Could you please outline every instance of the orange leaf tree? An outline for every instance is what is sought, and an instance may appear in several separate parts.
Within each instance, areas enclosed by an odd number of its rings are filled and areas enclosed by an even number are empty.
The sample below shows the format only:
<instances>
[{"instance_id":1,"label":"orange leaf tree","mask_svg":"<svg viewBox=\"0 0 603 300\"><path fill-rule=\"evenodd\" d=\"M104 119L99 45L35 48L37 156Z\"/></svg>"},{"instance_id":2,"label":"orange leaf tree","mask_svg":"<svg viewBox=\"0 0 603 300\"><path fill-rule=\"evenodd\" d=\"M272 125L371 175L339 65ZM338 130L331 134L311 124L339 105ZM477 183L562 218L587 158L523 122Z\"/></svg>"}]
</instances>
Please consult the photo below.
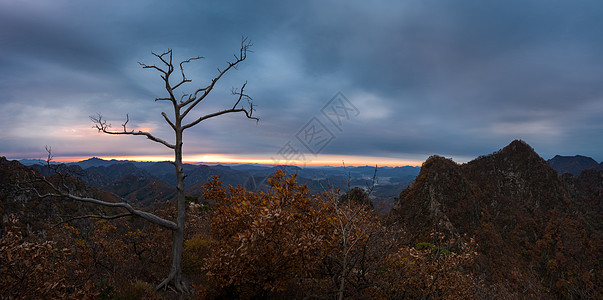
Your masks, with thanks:
<instances>
[{"instance_id":1,"label":"orange leaf tree","mask_svg":"<svg viewBox=\"0 0 603 300\"><path fill-rule=\"evenodd\" d=\"M314 275L312 266L316 266L330 249L330 239L331 233L327 224L329 218L324 214L328 209L325 202L311 195L306 186L298 186L294 175L286 177L284 171L279 171L268 181L271 191L254 193L246 190L241 187L231 188L227 191L221 187L221 183L215 178L205 186L205 197L218 202L211 220L211 233L216 245L205 269L223 293L261 297L271 292L281 292L291 285L300 284L312 287Z\"/></svg>"}]
</instances>

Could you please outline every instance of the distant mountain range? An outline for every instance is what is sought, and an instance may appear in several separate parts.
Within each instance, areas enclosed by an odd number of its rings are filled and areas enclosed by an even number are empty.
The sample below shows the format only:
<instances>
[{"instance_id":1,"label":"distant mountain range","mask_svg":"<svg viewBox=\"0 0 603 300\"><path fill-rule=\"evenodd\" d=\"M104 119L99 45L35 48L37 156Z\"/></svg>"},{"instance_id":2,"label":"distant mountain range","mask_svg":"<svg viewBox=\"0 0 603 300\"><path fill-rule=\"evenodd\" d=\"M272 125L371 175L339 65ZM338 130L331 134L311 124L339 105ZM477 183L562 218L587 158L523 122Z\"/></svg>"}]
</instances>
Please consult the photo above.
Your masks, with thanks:
<instances>
[{"instance_id":1,"label":"distant mountain range","mask_svg":"<svg viewBox=\"0 0 603 300\"><path fill-rule=\"evenodd\" d=\"M329 188L337 188L343 191L348 190L348 173L349 175L349 187L366 187L372 183L372 179L375 174L375 168L370 166L356 167L324 167L302 168L295 166L277 166L253 164L206 165L202 164L184 164L184 169L187 174L186 183L188 193L192 195L200 195L204 183L213 176L218 176L225 185L241 185L251 190L266 189L265 180L278 169L285 170L288 174L297 173L299 181L308 185L313 193ZM175 185L175 173L173 165L169 162L147 162L116 160L109 160L93 157L82 161L63 164L61 168L89 185L109 191L133 201L148 203L167 200L174 195L171 187ZM378 167L376 175L376 185L371 196L373 203L379 212L385 213L391 209L395 197L411 183L419 173L420 167L404 166L406 167ZM592 158L578 155L574 156L557 156L547 161L559 174L568 173L578 176L583 171L588 169L603 170L603 163L599 164ZM23 164L32 166L44 175L52 175L41 164L40 160L27 159L19 161Z\"/></svg>"},{"instance_id":2,"label":"distant mountain range","mask_svg":"<svg viewBox=\"0 0 603 300\"><path fill-rule=\"evenodd\" d=\"M298 173L298 181L303 184L307 184L312 192L322 191L332 188L339 189L344 192L349 188L356 187L366 187L372 184L373 176L376 180L375 187L371 195L374 205L379 212L386 213L392 207L394 198L413 181L420 171L420 167L378 167L375 174L375 167L366 166L360 167L314 167L302 168L295 166L279 165L275 166L250 164L211 165L197 164L184 164L184 170L187 176L185 180L188 195L201 196L203 186L207 180L213 176L219 176L221 181L226 185L241 185L250 190L259 190L266 189L266 179L280 169L289 174ZM174 166L169 162L146 162L107 160L94 157L86 160L58 165L60 170L67 172L80 179L88 185L112 192L131 201L147 204L157 201L163 201L174 196L175 176ZM46 167L37 160L23 160L23 164L28 164L42 174L46 176L52 175L54 171Z\"/></svg>"},{"instance_id":3,"label":"distant mountain range","mask_svg":"<svg viewBox=\"0 0 603 300\"><path fill-rule=\"evenodd\" d=\"M603 170L603 163L598 163L593 159L589 157L579 155L573 156L563 156L557 155L551 159L547 161L551 167L553 167L560 174L566 173L570 173L578 177L582 171L589 169Z\"/></svg>"}]
</instances>

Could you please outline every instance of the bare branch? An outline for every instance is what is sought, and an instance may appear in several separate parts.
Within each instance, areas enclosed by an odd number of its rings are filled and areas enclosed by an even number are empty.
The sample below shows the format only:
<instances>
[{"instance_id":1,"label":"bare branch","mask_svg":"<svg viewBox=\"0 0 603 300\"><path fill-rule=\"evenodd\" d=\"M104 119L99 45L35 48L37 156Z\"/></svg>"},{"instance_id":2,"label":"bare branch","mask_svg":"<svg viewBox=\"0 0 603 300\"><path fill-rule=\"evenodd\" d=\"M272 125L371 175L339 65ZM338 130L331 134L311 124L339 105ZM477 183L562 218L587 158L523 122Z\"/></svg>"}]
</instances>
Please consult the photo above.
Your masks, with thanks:
<instances>
[{"instance_id":1,"label":"bare branch","mask_svg":"<svg viewBox=\"0 0 603 300\"><path fill-rule=\"evenodd\" d=\"M377 183L377 173L378 167L379 166L375 165L375 169L374 172L370 186L367 183L367 194L370 196L372 193Z\"/></svg>"},{"instance_id":2,"label":"bare branch","mask_svg":"<svg viewBox=\"0 0 603 300\"><path fill-rule=\"evenodd\" d=\"M244 93L244 89L247 83L246 81L242 86L240 90L233 89L232 94L238 96L237 100L231 109L224 110L203 116L192 122L188 124L183 126L183 130L194 126L204 120L214 117L229 113L244 112L247 118L255 120L258 122L259 118L253 116L253 105L252 98L248 95ZM236 108L240 103L242 99L246 99L249 105L249 111L245 108L241 107L242 108Z\"/></svg>"},{"instance_id":3,"label":"bare branch","mask_svg":"<svg viewBox=\"0 0 603 300\"><path fill-rule=\"evenodd\" d=\"M126 114L126 119L125 123L122 124L123 130L125 133L127 130L127 124L129 121L129 114Z\"/></svg>"},{"instance_id":4,"label":"bare branch","mask_svg":"<svg viewBox=\"0 0 603 300\"><path fill-rule=\"evenodd\" d=\"M26 187L21 188L22 190L33 191L39 199L51 197L66 198L81 202L88 203L110 207L114 207L123 208L129 212L114 216L105 216L100 218L115 218L130 215L136 216L170 230L177 230L178 228L177 224L171 221L162 218L154 214L133 208L131 205L124 201L120 202L110 202L87 197L81 197L73 194L70 190L66 183L69 175L55 170L59 176L59 181L56 185L44 176L36 175L34 169L31 170L34 179L29 183L40 182L44 184L54 191L49 193L41 194L39 190L30 185ZM50 159L52 157L50 147L46 147Z\"/></svg>"},{"instance_id":5,"label":"bare branch","mask_svg":"<svg viewBox=\"0 0 603 300\"><path fill-rule=\"evenodd\" d=\"M98 131L106 134L117 135L131 135L146 136L148 139L158 143L160 143L167 147L171 149L175 149L175 145L171 144L164 140L156 137L149 132L139 131L133 131L135 130L128 131L126 127L129 120L128 115L126 121L123 125L123 131L110 131L111 125L109 124L103 119L101 114L98 114L97 117L89 116L95 125L94 128L98 129Z\"/></svg>"},{"instance_id":6,"label":"bare branch","mask_svg":"<svg viewBox=\"0 0 603 300\"><path fill-rule=\"evenodd\" d=\"M240 90L240 91L236 89L233 88L232 93L233 95L237 95L239 96L238 99L232 108L235 109L242 99L244 97L247 99L248 103L251 103L252 99L249 95L244 94L244 89L247 83L247 80L242 86Z\"/></svg>"},{"instance_id":7,"label":"bare branch","mask_svg":"<svg viewBox=\"0 0 603 300\"><path fill-rule=\"evenodd\" d=\"M168 66L170 71L167 72L169 73L173 70L172 61L172 51L173 50L169 49L168 50L160 55L156 54L157 53L152 52L152 54L161 60L164 64ZM163 58L166 54L167 56L169 53L169 63Z\"/></svg>"},{"instance_id":8,"label":"bare branch","mask_svg":"<svg viewBox=\"0 0 603 300\"><path fill-rule=\"evenodd\" d=\"M45 148L45 150L47 153L46 166L50 168L51 166L51 162L53 157L52 156L51 146L46 145Z\"/></svg>"},{"instance_id":9,"label":"bare branch","mask_svg":"<svg viewBox=\"0 0 603 300\"><path fill-rule=\"evenodd\" d=\"M169 125L175 130L176 130L176 127L174 123L170 120L165 112L162 112L161 114Z\"/></svg>"},{"instance_id":10,"label":"bare branch","mask_svg":"<svg viewBox=\"0 0 603 300\"><path fill-rule=\"evenodd\" d=\"M140 217L150 222L170 230L177 230L178 226L173 222L162 218L150 213L135 209L129 204L125 202L108 202L92 198L84 197L80 197L67 192L63 191L57 187L45 178L40 179L57 192L53 193L40 194L38 190L34 190L39 198L58 197L66 198L81 202L89 203L111 207L118 207L126 209L130 214L135 216Z\"/></svg>"},{"instance_id":11,"label":"bare branch","mask_svg":"<svg viewBox=\"0 0 603 300\"><path fill-rule=\"evenodd\" d=\"M187 79L183 79L182 81L177 84L173 87L172 86L172 90L174 90L178 88L178 87L184 83L189 82L191 82L191 80Z\"/></svg>"},{"instance_id":12,"label":"bare branch","mask_svg":"<svg viewBox=\"0 0 603 300\"><path fill-rule=\"evenodd\" d=\"M230 109L224 110L206 115L188 124L183 126L183 130L194 126L204 120L215 117L225 114L230 113L240 112L244 112L247 118L259 121L259 118L255 117L252 116L252 110L248 110L244 108L241 108L237 109Z\"/></svg>"},{"instance_id":13,"label":"bare branch","mask_svg":"<svg viewBox=\"0 0 603 300\"><path fill-rule=\"evenodd\" d=\"M184 83L187 82L191 82L191 80L187 79L183 70L183 65L184 63L188 63L194 60L196 60L204 58L204 57L199 56L197 57L190 58L184 61L180 62L180 66L182 78L182 81L174 86L172 89L173 90L174 90Z\"/></svg>"},{"instance_id":14,"label":"bare branch","mask_svg":"<svg viewBox=\"0 0 603 300\"><path fill-rule=\"evenodd\" d=\"M143 67L143 68L147 69L151 68L149 69L155 69L164 74L167 74L167 72L160 68L154 65L147 65L143 63L139 62L137 63ZM163 76L162 77L163 79Z\"/></svg>"},{"instance_id":15,"label":"bare branch","mask_svg":"<svg viewBox=\"0 0 603 300\"><path fill-rule=\"evenodd\" d=\"M143 63L138 63L144 68L153 69L157 70L163 74L159 76L165 81L165 87L169 94L169 97L156 98L155 101L171 101L176 106L176 101L172 91L183 83L189 81L183 77L183 81L179 83L174 87L171 86L169 78L173 71L174 71L174 67L172 61L173 57L171 48L167 50L167 51L161 54L157 54L153 52L151 53L160 60L166 67L167 65L167 70L158 67L154 65L147 65ZM166 55L170 55L168 59L164 58ZM182 68L182 62L181 64L181 70Z\"/></svg>"},{"instance_id":16,"label":"bare branch","mask_svg":"<svg viewBox=\"0 0 603 300\"><path fill-rule=\"evenodd\" d=\"M62 221L54 225L53 227L59 226L59 225L70 222L75 220L82 219L94 218L101 219L106 219L108 220L115 219L128 216L133 216L133 214L128 212L129 213L124 213L116 215L109 216L101 215L86 215L74 217L72 217L67 220Z\"/></svg>"},{"instance_id":17,"label":"bare branch","mask_svg":"<svg viewBox=\"0 0 603 300\"><path fill-rule=\"evenodd\" d=\"M183 118L201 101L210 93L217 82L222 76L232 68L236 68L237 65L245 60L247 56L247 53L252 45L251 43L247 41L247 38L243 38L241 44L240 52L239 56L234 55L236 61L228 62L228 66L223 70L214 78L208 86L201 88L196 91L185 101L180 103L178 107L182 108L190 104L182 115ZM198 96L199 92L203 92L202 94Z\"/></svg>"}]
</instances>

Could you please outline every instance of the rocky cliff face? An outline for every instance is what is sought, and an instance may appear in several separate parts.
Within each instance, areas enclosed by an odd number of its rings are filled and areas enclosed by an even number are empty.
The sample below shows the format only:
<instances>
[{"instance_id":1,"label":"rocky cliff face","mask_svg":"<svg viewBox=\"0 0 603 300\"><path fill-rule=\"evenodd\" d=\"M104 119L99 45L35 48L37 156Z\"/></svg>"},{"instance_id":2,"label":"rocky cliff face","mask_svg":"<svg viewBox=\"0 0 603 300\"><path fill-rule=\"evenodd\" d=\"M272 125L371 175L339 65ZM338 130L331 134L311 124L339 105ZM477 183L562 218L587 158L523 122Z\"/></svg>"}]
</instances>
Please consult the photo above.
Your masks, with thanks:
<instances>
[{"instance_id":1,"label":"rocky cliff face","mask_svg":"<svg viewBox=\"0 0 603 300\"><path fill-rule=\"evenodd\" d=\"M403 219L405 224L412 228L435 228L451 233L473 233L484 216L488 215L499 223L513 227L517 225L515 215L540 216L546 211L569 203L570 196L567 187L557 174L529 145L522 141L515 141L496 153L478 158L466 164L457 164L451 160L436 156L432 156L424 163L420 174L407 190L402 192L391 214Z\"/></svg>"},{"instance_id":2,"label":"rocky cliff face","mask_svg":"<svg viewBox=\"0 0 603 300\"><path fill-rule=\"evenodd\" d=\"M463 175L460 166L451 160L437 156L432 156L424 163L419 175L409 187L401 193L399 200L395 203L390 215L396 216L411 232L422 238L426 238L430 234L429 230L422 230L429 228L451 235L456 235L478 225L479 221L479 211L480 189ZM467 219L462 214L466 212L465 205L472 207L475 213Z\"/></svg>"},{"instance_id":3,"label":"rocky cliff face","mask_svg":"<svg viewBox=\"0 0 603 300\"><path fill-rule=\"evenodd\" d=\"M563 179L569 188L570 193L579 211L586 217L589 224L599 230L603 230L603 170L595 169L582 170L581 175L577 177L567 173L562 176Z\"/></svg>"},{"instance_id":4,"label":"rocky cliff face","mask_svg":"<svg viewBox=\"0 0 603 300\"><path fill-rule=\"evenodd\" d=\"M425 162L418 177L400 196L390 214L390 218L403 224L416 242L426 242L433 231L445 234L450 242L464 236L475 237L479 245L480 258L476 268L490 282L505 282L513 289L531 289L534 295L550 290L559 295L569 293L568 286L581 291L589 284L601 281L600 275L593 275L593 266L600 271L599 259L602 253L600 201L603 189L600 173L586 174L578 178L563 180L551 166L523 141L515 141L494 154L480 157L466 164L456 164L451 160L435 156ZM599 208L599 214L592 211Z\"/></svg>"}]
</instances>

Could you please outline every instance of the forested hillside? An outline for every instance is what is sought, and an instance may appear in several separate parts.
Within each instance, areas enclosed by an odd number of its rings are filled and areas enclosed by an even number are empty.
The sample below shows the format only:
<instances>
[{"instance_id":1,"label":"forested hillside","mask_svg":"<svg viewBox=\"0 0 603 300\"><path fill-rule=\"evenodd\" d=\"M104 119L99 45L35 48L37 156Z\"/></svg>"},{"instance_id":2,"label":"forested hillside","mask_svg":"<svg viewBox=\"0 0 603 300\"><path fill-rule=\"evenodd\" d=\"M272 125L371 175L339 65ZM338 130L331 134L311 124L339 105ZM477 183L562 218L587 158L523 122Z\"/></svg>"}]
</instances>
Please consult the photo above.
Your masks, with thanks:
<instances>
[{"instance_id":1,"label":"forested hillside","mask_svg":"<svg viewBox=\"0 0 603 300\"><path fill-rule=\"evenodd\" d=\"M232 187L206 172L213 168L190 167L187 171L209 180L191 188L187 201L187 223L183 253L183 274L195 291L189 298L210 299L330 299L335 298L368 299L433 298L439 299L530 298L598 299L602 297L601 283L603 171L592 169L583 171L579 176L568 174L560 175L525 142L516 141L497 152L461 165L436 155L426 161L414 182L397 197L392 211L386 217L375 210L373 199L359 187L317 191L309 188L330 176L312 181L299 175L311 170L262 169L253 175L261 179L263 188L250 188L248 182ZM120 214L119 208L101 208L55 197L38 197L48 191L38 172L17 162L0 158L0 192L2 223L0 229L0 298L101 298L105 299L174 298L176 294L168 290L155 291L154 287L168 272L171 245L169 232L132 216L109 219L94 219L93 215ZM139 174L129 174L101 186L106 191L86 184L82 171L92 169L110 178L111 165L81 168L72 176L47 173L50 182L63 182L81 197L96 197L111 202L125 201L160 216L171 217L175 215L172 186L154 175L169 169L148 165ZM222 167L217 169L226 176L251 170Z\"/></svg>"},{"instance_id":2,"label":"forested hillside","mask_svg":"<svg viewBox=\"0 0 603 300\"><path fill-rule=\"evenodd\" d=\"M603 171L589 171L577 178L569 174L562 179L526 142L516 141L496 153L478 158L466 164L460 165L441 157L432 157L426 161L420 174L412 185L401 194L389 217L403 223L415 242L431 242L430 234L434 229L446 236L444 246L451 247L465 236L474 237L478 244L478 255L473 269L483 280L514 297L540 298L544 295L561 298L600 298L602 243L602 213L600 204L602 199Z\"/></svg>"}]
</instances>

